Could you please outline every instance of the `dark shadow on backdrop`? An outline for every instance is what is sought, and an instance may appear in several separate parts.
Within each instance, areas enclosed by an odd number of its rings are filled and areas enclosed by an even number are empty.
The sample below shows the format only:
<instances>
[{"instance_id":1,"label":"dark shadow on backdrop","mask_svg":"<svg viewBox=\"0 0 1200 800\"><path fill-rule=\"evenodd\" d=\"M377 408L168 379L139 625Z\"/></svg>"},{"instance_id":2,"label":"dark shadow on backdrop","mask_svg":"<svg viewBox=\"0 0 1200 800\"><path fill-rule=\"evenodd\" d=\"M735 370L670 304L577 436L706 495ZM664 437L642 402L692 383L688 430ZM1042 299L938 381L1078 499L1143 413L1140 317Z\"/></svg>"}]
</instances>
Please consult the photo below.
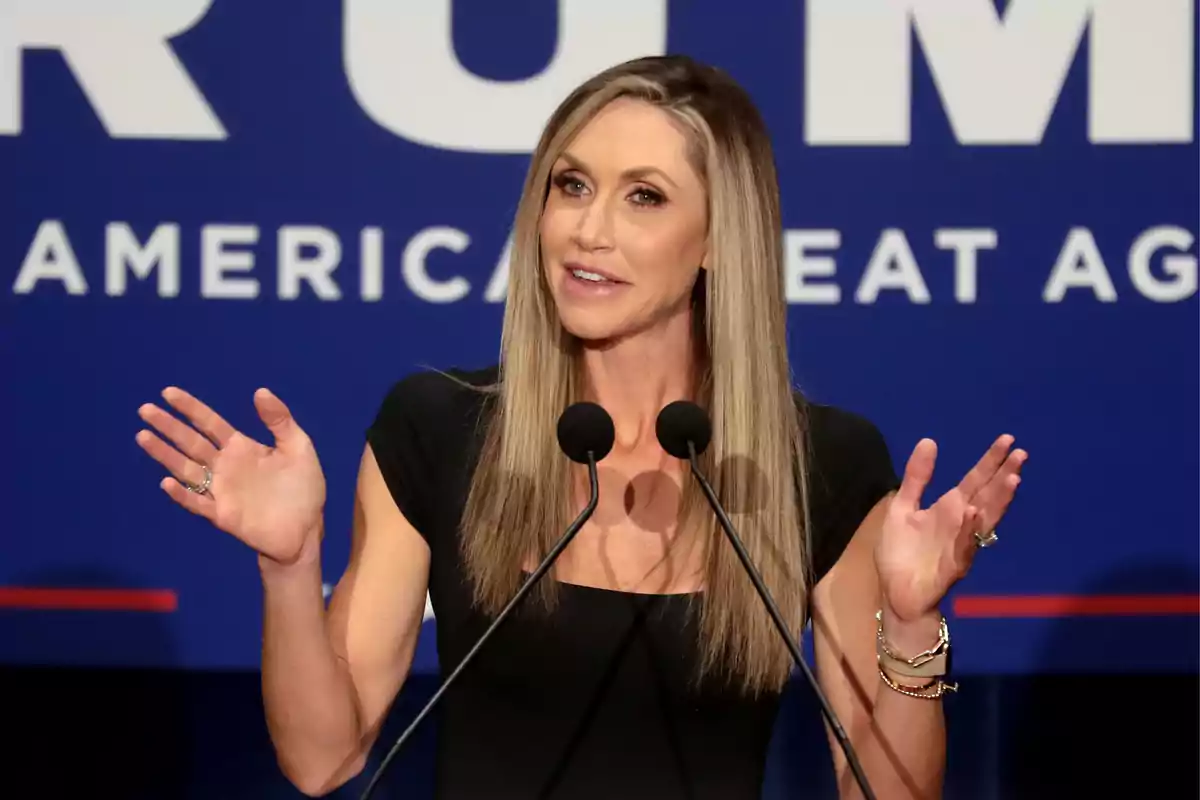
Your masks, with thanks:
<instances>
[{"instance_id":1,"label":"dark shadow on backdrop","mask_svg":"<svg viewBox=\"0 0 1200 800\"><path fill-rule=\"evenodd\" d=\"M1194 798L1200 796L1197 756L1200 751L1200 616L1096 617L1063 618L1048 637L1040 662L1048 673L1061 673L1061 665L1086 659L1091 666L1088 675L1054 674L1008 682L1000 699L999 786L998 798L1149 797ZM1084 594L1200 594L1200 569L1195 564L1147 563L1125 566L1100 577L1082 588Z\"/></svg>"},{"instance_id":2,"label":"dark shadow on backdrop","mask_svg":"<svg viewBox=\"0 0 1200 800\"><path fill-rule=\"evenodd\" d=\"M0 710L5 740L0 797L110 797L128 800L281 800L303 797L283 776L276 763L263 712L259 671L183 670L168 614L151 612L0 610ZM389 776L375 798L430 798L436 720L431 718L389 770ZM328 796L331 800L356 799L365 787L368 775L437 685L436 678L412 675L399 695L364 774ZM63 566L11 578L15 585L74 588L128 588L138 586L132 577L85 566ZM138 666L149 663L164 665L161 669Z\"/></svg>"},{"instance_id":3,"label":"dark shadow on backdrop","mask_svg":"<svg viewBox=\"0 0 1200 800\"><path fill-rule=\"evenodd\" d=\"M141 663L177 664L177 654L166 614L151 612L37 610L7 609L0 611L0 640L5 662L29 665L0 667L0 700L6 744L2 795L17 797L117 796L130 799L183 797L189 778L194 741L185 690L175 671L168 669L127 669L129 665ZM130 588L138 584L130 577L86 566L61 566L14 578L16 585L35 587L92 588Z\"/></svg>"},{"instance_id":4,"label":"dark shadow on backdrop","mask_svg":"<svg viewBox=\"0 0 1200 800\"><path fill-rule=\"evenodd\" d=\"M1200 743L1200 616L1066 617L1053 626L1036 663L1037 674L996 676L974 675L959 678L960 691L944 700L948 731L945 800L1021 800L1142 797L1193 798L1200 796L1200 780L1196 766ZM794 678L785 694L768 762L763 800L782 800L793 797L834 798L836 794L819 706L802 679ZM1197 594L1200 590L1200 570L1195 565L1159 563L1126 566L1080 588L1083 594ZM1077 667L1083 661L1092 667L1085 674Z\"/></svg>"}]
</instances>

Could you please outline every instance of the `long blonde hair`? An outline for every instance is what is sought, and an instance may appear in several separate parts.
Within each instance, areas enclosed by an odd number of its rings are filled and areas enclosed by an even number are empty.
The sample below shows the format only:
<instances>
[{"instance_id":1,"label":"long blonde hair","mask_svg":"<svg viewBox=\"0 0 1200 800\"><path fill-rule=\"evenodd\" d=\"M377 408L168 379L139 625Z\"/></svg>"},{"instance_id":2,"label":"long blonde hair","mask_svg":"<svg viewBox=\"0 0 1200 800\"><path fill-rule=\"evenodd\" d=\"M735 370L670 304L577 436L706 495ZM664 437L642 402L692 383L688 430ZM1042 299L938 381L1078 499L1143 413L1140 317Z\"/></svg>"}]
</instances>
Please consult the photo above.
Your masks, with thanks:
<instances>
[{"instance_id":1,"label":"long blonde hair","mask_svg":"<svg viewBox=\"0 0 1200 800\"><path fill-rule=\"evenodd\" d=\"M709 411L713 425L712 443L700 461L793 633L798 637L806 622L809 585L804 417L793 395L786 345L779 197L774 161L765 125L746 92L722 72L684 57L647 57L612 67L578 87L552 115L533 154L515 219L508 293L501 340L500 377L462 521L462 552L479 607L494 614L520 586L527 557L544 557L579 509L571 509L571 464L558 450L554 426L563 409L582 398L576 343L561 325L541 265L538 228L553 164L577 132L604 106L621 96L643 100L671 114L690 133L693 162L707 184L709 200L709 268L697 284L696 309L700 377L694 400ZM793 664L754 588L694 482L686 480L680 508L679 530L697 531L706 551L704 590L699 595L701 674L718 673L750 693L780 690ZM558 588L553 580L542 580L531 600L552 608Z\"/></svg>"}]
</instances>

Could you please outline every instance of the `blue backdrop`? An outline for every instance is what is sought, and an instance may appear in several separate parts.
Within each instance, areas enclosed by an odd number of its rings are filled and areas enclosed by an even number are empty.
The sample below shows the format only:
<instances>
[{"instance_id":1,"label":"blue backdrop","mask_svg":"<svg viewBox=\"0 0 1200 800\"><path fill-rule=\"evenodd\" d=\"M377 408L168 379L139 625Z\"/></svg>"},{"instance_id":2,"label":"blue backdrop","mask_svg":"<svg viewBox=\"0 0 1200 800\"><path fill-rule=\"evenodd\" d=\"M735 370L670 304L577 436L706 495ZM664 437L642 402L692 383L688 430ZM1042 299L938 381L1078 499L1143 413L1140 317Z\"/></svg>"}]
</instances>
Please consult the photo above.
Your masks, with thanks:
<instances>
[{"instance_id":1,"label":"blue backdrop","mask_svg":"<svg viewBox=\"0 0 1200 800\"><path fill-rule=\"evenodd\" d=\"M1198 410L1196 18L1192 1L1159 2L847 0L529 2L313 3L41 0L11 4L0 20L0 261L3 271L3 535L0 663L256 668L262 606L254 556L246 547L174 505L157 487L162 471L135 445L136 409L170 383L190 389L243 429L267 440L250 401L265 384L286 400L316 443L330 483L325 564L331 584L346 562L354 476L366 427L390 384L420 366L484 365L496 359L504 283L504 249L528 155L544 118L573 85L607 65L644 53L685 52L729 70L756 98L773 133L782 182L792 358L798 384L814 398L864 413L884 431L898 470L923 435L942 446L930 499L953 484L1001 431L1032 453L1018 499L1000 532L1002 543L982 556L957 594L956 667L965 672L1194 671L1198 586ZM34 609L34 588L166 590L168 611ZM1063 625L1059 598L1114 597L1108 610ZM423 636L416 670L435 670L432 636ZM1002 596L987 615L968 596ZM1021 613L1020 597L1059 606Z\"/></svg>"}]
</instances>

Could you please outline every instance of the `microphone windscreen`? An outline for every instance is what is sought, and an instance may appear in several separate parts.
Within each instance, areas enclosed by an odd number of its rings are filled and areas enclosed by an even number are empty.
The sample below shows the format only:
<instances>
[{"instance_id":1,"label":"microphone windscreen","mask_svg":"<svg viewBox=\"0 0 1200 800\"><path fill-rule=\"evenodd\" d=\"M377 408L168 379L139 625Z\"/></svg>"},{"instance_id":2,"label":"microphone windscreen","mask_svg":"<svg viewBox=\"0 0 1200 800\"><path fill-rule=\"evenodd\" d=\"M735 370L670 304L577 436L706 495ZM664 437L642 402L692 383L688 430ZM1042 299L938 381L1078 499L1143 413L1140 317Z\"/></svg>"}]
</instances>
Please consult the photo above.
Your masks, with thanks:
<instances>
[{"instance_id":1,"label":"microphone windscreen","mask_svg":"<svg viewBox=\"0 0 1200 800\"><path fill-rule=\"evenodd\" d=\"M711 424L707 413L695 403L679 399L669 404L662 409L656 421L656 434L662 448L668 453L677 458L686 460L690 458L689 441L694 447L697 455L703 453L711 441Z\"/></svg>"},{"instance_id":2,"label":"microphone windscreen","mask_svg":"<svg viewBox=\"0 0 1200 800\"><path fill-rule=\"evenodd\" d=\"M560 416L557 426L557 438L561 449L571 460L578 463L587 464L589 459L589 451L597 463L608 455L614 443L615 433L613 422L607 411L597 404L589 402L579 402L568 407Z\"/></svg>"}]
</instances>

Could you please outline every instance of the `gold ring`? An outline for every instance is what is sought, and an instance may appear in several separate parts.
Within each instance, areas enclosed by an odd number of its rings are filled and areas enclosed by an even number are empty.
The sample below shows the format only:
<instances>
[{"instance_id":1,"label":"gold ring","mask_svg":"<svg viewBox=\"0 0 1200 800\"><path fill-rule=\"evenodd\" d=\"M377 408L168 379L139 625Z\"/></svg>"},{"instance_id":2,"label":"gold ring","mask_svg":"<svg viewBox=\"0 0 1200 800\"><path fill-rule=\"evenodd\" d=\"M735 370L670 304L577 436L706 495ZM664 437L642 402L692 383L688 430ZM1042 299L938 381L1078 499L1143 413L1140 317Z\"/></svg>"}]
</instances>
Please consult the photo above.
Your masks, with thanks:
<instances>
[{"instance_id":1,"label":"gold ring","mask_svg":"<svg viewBox=\"0 0 1200 800\"><path fill-rule=\"evenodd\" d=\"M977 547L982 548L992 547L998 540L998 536L993 528L985 535L975 532L974 536Z\"/></svg>"},{"instance_id":2,"label":"gold ring","mask_svg":"<svg viewBox=\"0 0 1200 800\"><path fill-rule=\"evenodd\" d=\"M201 465L204 473L204 479L202 483L198 485L185 481L181 481L188 491L199 495L203 495L207 494L212 482L212 473L209 467L205 465Z\"/></svg>"}]
</instances>

